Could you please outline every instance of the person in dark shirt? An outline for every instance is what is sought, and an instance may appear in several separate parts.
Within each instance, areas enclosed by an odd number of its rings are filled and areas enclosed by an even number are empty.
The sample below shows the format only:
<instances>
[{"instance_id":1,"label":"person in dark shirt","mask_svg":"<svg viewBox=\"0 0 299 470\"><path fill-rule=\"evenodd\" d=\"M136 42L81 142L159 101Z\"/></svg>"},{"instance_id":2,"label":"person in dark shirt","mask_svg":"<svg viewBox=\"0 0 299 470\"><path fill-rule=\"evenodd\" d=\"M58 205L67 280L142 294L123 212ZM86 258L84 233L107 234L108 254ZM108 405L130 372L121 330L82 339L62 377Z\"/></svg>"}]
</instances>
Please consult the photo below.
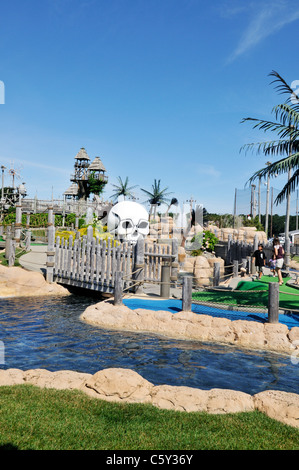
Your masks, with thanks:
<instances>
[{"instance_id":1,"label":"person in dark shirt","mask_svg":"<svg viewBox=\"0 0 299 470\"><path fill-rule=\"evenodd\" d=\"M258 250L256 250L253 254L253 258L255 258L255 265L257 269L259 275L258 278L261 279L263 272L263 267L265 266L266 260L265 252L263 250L263 245L261 244L258 245Z\"/></svg>"}]
</instances>

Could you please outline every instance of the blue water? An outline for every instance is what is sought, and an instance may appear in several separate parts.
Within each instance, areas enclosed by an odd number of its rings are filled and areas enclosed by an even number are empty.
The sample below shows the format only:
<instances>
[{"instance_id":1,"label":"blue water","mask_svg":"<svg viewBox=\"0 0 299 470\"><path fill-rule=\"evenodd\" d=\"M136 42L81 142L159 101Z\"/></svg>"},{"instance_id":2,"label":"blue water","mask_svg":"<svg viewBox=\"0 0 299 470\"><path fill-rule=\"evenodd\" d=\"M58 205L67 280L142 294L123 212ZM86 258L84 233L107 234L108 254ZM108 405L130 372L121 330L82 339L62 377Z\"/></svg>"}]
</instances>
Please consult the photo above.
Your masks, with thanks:
<instances>
[{"instance_id":1,"label":"blue water","mask_svg":"<svg viewBox=\"0 0 299 470\"><path fill-rule=\"evenodd\" d=\"M221 318L227 318L231 320L241 320L255 321L264 323L268 321L267 313L262 313L256 312L233 310L235 311L219 309L214 307L205 306L207 305L192 304L192 311L198 314L203 314ZM139 308L157 311L162 310L174 313L178 312L182 310L182 301L177 299L157 300L141 299L134 298L130 299L125 299L124 304L133 310ZM299 314L279 314L279 323L287 325L289 329L295 327L299 327Z\"/></svg>"},{"instance_id":2,"label":"blue water","mask_svg":"<svg viewBox=\"0 0 299 470\"><path fill-rule=\"evenodd\" d=\"M297 393L299 389L299 365L292 364L290 357L266 352L254 352L231 346L225 346L195 341L184 341L168 339L154 335L106 330L89 325L78 319L81 313L96 300L84 297L72 296L68 297L56 297L9 299L0 299L0 339L4 346L4 364L0 364L1 369L16 368L24 370L32 368L44 368L52 371L59 370L71 370L92 373L111 367L130 368L154 384L181 385L204 389L223 388L238 390L252 394L269 389L274 389ZM173 303L173 308L177 308L177 304Z\"/></svg>"}]
</instances>

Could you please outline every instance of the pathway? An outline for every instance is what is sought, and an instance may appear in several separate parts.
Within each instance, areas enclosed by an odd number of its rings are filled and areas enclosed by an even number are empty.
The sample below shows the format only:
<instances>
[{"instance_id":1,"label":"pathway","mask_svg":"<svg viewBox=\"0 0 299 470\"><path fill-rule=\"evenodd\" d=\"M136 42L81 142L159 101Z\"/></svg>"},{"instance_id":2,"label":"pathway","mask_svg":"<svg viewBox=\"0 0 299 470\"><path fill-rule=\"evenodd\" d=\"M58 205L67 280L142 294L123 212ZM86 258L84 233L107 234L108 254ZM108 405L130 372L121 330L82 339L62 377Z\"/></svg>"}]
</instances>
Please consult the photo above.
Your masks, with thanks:
<instances>
[{"instance_id":1,"label":"pathway","mask_svg":"<svg viewBox=\"0 0 299 470\"><path fill-rule=\"evenodd\" d=\"M22 267L30 271L36 271L45 274L46 270L46 262L47 254L46 256L47 249L47 245L31 245L31 251L23 255L18 259Z\"/></svg>"}]
</instances>

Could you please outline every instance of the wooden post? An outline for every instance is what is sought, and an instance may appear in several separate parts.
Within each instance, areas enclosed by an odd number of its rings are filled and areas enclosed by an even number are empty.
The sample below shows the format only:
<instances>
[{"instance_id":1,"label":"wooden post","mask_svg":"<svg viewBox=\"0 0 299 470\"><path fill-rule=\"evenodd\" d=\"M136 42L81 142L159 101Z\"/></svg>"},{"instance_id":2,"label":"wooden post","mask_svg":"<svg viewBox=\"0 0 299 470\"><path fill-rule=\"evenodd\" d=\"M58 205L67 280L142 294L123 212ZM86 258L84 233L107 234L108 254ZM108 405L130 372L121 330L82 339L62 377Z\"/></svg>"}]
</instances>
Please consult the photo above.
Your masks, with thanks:
<instances>
[{"instance_id":1,"label":"wooden post","mask_svg":"<svg viewBox=\"0 0 299 470\"><path fill-rule=\"evenodd\" d=\"M22 219L22 208L21 203L17 203L19 204L16 204L16 213L15 232L15 238L16 244L19 244L21 239L21 231L22 223L21 225Z\"/></svg>"},{"instance_id":2,"label":"wooden post","mask_svg":"<svg viewBox=\"0 0 299 470\"><path fill-rule=\"evenodd\" d=\"M170 258L162 258L161 274L160 295L163 298L169 299L170 295Z\"/></svg>"},{"instance_id":3,"label":"wooden post","mask_svg":"<svg viewBox=\"0 0 299 470\"><path fill-rule=\"evenodd\" d=\"M114 305L122 305L123 303L123 288L122 273L121 271L117 271L115 274L114 294Z\"/></svg>"},{"instance_id":4,"label":"wooden post","mask_svg":"<svg viewBox=\"0 0 299 470\"><path fill-rule=\"evenodd\" d=\"M237 277L238 275L238 260L234 260L233 263L233 277Z\"/></svg>"},{"instance_id":5,"label":"wooden post","mask_svg":"<svg viewBox=\"0 0 299 470\"><path fill-rule=\"evenodd\" d=\"M46 281L50 283L54 282L53 281L55 254L55 250L54 246L55 242L55 229L54 225L50 225L48 228L48 244L47 251L46 272Z\"/></svg>"},{"instance_id":6,"label":"wooden post","mask_svg":"<svg viewBox=\"0 0 299 470\"><path fill-rule=\"evenodd\" d=\"M173 238L172 241L172 258L171 271L171 275L170 279L172 283L172 284L175 288L177 282L178 274L179 263L178 262L178 240L177 238Z\"/></svg>"},{"instance_id":7,"label":"wooden post","mask_svg":"<svg viewBox=\"0 0 299 470\"><path fill-rule=\"evenodd\" d=\"M9 224L6 228L6 232L5 247L5 257L8 261L10 255L11 243L10 243L12 238L11 227Z\"/></svg>"},{"instance_id":8,"label":"wooden post","mask_svg":"<svg viewBox=\"0 0 299 470\"><path fill-rule=\"evenodd\" d=\"M25 248L26 252L28 252L32 249L30 247L31 245L31 230L29 229L26 230L25 243Z\"/></svg>"},{"instance_id":9,"label":"wooden post","mask_svg":"<svg viewBox=\"0 0 299 470\"><path fill-rule=\"evenodd\" d=\"M134 248L135 250L135 262L133 270L134 274L133 276L134 282L134 283L139 282L141 284L134 286L134 292L139 294L143 293L144 270L144 240L145 239L141 238L139 239L138 239L136 244Z\"/></svg>"},{"instance_id":10,"label":"wooden post","mask_svg":"<svg viewBox=\"0 0 299 470\"><path fill-rule=\"evenodd\" d=\"M10 244L9 257L8 261L8 265L9 267L14 266L15 260L16 242L15 240L11 239L9 240Z\"/></svg>"},{"instance_id":11,"label":"wooden post","mask_svg":"<svg viewBox=\"0 0 299 470\"><path fill-rule=\"evenodd\" d=\"M247 256L247 273L250 275L252 271L251 261L251 257L249 256Z\"/></svg>"},{"instance_id":12,"label":"wooden post","mask_svg":"<svg viewBox=\"0 0 299 470\"><path fill-rule=\"evenodd\" d=\"M182 310L185 311L191 311L192 307L192 277L186 276L183 277L182 297Z\"/></svg>"},{"instance_id":13,"label":"wooden post","mask_svg":"<svg viewBox=\"0 0 299 470\"><path fill-rule=\"evenodd\" d=\"M279 323L279 283L277 282L270 282L269 284L268 301L268 322L271 323Z\"/></svg>"},{"instance_id":14,"label":"wooden post","mask_svg":"<svg viewBox=\"0 0 299 470\"><path fill-rule=\"evenodd\" d=\"M219 286L220 278L220 264L219 262L215 262L214 264L213 281L213 286Z\"/></svg>"},{"instance_id":15,"label":"wooden post","mask_svg":"<svg viewBox=\"0 0 299 470\"><path fill-rule=\"evenodd\" d=\"M29 230L30 226L30 212L27 212L26 217L26 229Z\"/></svg>"}]
</instances>

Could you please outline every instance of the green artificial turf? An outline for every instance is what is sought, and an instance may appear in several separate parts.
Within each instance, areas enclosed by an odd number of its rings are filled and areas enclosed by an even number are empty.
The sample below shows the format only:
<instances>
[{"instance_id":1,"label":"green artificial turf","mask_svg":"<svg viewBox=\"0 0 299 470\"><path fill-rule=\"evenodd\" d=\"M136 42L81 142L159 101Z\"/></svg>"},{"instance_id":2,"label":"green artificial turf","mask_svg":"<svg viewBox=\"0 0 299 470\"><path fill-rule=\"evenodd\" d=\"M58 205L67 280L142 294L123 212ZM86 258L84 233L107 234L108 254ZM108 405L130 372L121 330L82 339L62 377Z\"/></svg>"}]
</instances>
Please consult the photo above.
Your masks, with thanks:
<instances>
[{"instance_id":1,"label":"green artificial turf","mask_svg":"<svg viewBox=\"0 0 299 470\"><path fill-rule=\"evenodd\" d=\"M206 302L210 302L235 306L242 306L263 307L267 308L268 304L268 298L269 282L278 282L276 277L262 276L261 280L247 281L240 281L236 289L231 291L223 289L211 289L200 292L193 293L192 298L194 300ZM299 310L299 289L285 285L290 279L289 277L283 279L283 285L279 287L279 305L281 309Z\"/></svg>"}]
</instances>

